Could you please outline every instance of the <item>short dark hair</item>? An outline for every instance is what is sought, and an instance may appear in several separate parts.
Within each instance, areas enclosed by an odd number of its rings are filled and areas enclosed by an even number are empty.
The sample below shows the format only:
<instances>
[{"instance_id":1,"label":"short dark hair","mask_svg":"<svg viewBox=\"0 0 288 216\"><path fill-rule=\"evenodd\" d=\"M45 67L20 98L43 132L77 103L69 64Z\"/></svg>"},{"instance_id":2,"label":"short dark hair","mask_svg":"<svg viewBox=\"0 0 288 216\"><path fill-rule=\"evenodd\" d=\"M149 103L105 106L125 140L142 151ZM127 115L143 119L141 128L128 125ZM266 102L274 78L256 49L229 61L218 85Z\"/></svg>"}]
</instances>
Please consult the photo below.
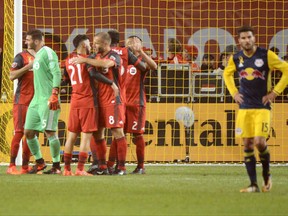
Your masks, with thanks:
<instances>
[{"instance_id":1,"label":"short dark hair","mask_svg":"<svg viewBox=\"0 0 288 216\"><path fill-rule=\"evenodd\" d=\"M30 35L32 38L32 40L38 40L42 41L43 34L40 30L36 29L31 29L33 30L29 30L26 34L26 35Z\"/></svg>"},{"instance_id":2,"label":"short dark hair","mask_svg":"<svg viewBox=\"0 0 288 216\"><path fill-rule=\"evenodd\" d=\"M112 29L107 32L110 36L111 40L111 44L118 44L120 39L120 34L116 29Z\"/></svg>"},{"instance_id":3,"label":"short dark hair","mask_svg":"<svg viewBox=\"0 0 288 216\"><path fill-rule=\"evenodd\" d=\"M106 42L110 45L111 43L111 38L109 34L105 32L100 32L96 34L95 37L100 37L103 42L105 41Z\"/></svg>"},{"instance_id":4,"label":"short dark hair","mask_svg":"<svg viewBox=\"0 0 288 216\"><path fill-rule=\"evenodd\" d=\"M254 34L254 28L250 26L241 26L237 31L238 37L240 37L240 33L245 32L250 32L248 31L252 32L253 36Z\"/></svg>"},{"instance_id":5,"label":"short dark hair","mask_svg":"<svg viewBox=\"0 0 288 216\"><path fill-rule=\"evenodd\" d=\"M89 39L87 35L83 34L78 34L73 40L73 44L75 48L77 48L81 42L86 40Z\"/></svg>"},{"instance_id":6,"label":"short dark hair","mask_svg":"<svg viewBox=\"0 0 288 216\"><path fill-rule=\"evenodd\" d=\"M138 38L142 43L142 40L139 36L135 35L132 35L127 38Z\"/></svg>"}]
</instances>

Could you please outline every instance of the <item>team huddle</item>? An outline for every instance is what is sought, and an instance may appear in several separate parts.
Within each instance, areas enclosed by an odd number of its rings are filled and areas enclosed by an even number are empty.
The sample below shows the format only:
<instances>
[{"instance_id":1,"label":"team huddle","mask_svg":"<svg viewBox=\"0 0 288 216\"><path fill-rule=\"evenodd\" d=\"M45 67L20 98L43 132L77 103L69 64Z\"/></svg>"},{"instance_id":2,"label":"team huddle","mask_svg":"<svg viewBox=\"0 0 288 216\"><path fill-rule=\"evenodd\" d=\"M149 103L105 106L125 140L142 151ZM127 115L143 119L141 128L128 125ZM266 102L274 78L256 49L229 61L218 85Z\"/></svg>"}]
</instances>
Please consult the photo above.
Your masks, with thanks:
<instances>
[{"instance_id":1,"label":"team huddle","mask_svg":"<svg viewBox=\"0 0 288 216\"><path fill-rule=\"evenodd\" d=\"M56 134L60 109L59 89L62 77L56 53L44 44L44 40L42 32L38 30L32 30L27 33L25 42L28 49L16 56L12 65L11 74L17 74L10 80L19 79L18 88L15 94L13 111L14 117L15 135L12 141L10 165L6 173L13 174L35 173L73 175L71 169L72 153L77 137L81 132L81 139L78 164L74 175L83 176L109 174L126 175L126 167L125 167L127 147L125 133L131 133L136 146L136 150L138 165L132 173L144 174L144 151L145 143L143 137L145 126L145 112L146 100L144 88L144 81L147 71L158 68L156 64L142 49L142 40L136 36L130 36L126 42L126 48L118 47L119 39L119 33L115 30L111 30L107 33L103 32L96 34L93 40L94 54L90 55L91 49L89 38L85 35L77 35L72 42L76 49L66 58L65 69L66 81L71 83L72 90L68 128L69 132L66 141L64 151L64 169L62 173L60 165L60 143ZM50 170L44 171L46 165L41 153L37 132L44 132L48 138L53 165ZM27 139L23 139L23 163L21 171L16 170L15 161L19 147L19 143L24 134ZM105 128L111 128L113 139L110 149L108 163L106 159L106 153ZM93 157L93 166L86 172L84 168L90 149ZM36 162L32 169L28 166L30 151L35 158ZM30 94L30 98L22 102L22 97L26 97ZM30 88L28 93L26 88L28 84ZM31 79L25 79L29 74ZM31 83L32 76L35 84Z\"/></svg>"},{"instance_id":2,"label":"team huddle","mask_svg":"<svg viewBox=\"0 0 288 216\"><path fill-rule=\"evenodd\" d=\"M68 128L68 134L64 151L64 169L62 173L60 165L60 143L56 133L60 111L59 90L61 79L61 74L56 53L44 44L42 32L38 30L32 30L27 33L25 42L28 49L16 55L11 69L10 80L18 79L18 86L15 94L13 110L15 134L12 141L10 163L7 173L12 174L38 173L72 175L82 176L111 174L118 175L126 175L126 159L127 145L125 134L131 133L136 146L137 166L132 174L145 174L144 153L145 143L143 137L145 127L146 109L146 100L144 88L144 81L146 73L151 69L157 69L157 64L143 51L141 39L137 36L130 36L127 40L124 48L119 47L119 33L115 30L97 33L93 39L93 46L94 54L90 55L91 49L89 38L85 35L77 35L73 41L75 49L67 58L65 64L65 82L71 83L72 91ZM230 93L239 105L239 109L236 121L236 136L241 137L244 145L244 161L250 181L250 185L239 192L259 192L256 173L256 162L254 147L258 150L262 169L263 183L262 192L269 192L272 187L272 180L270 170L270 155L266 140L269 134L271 125L271 103L286 87L288 83L288 64L279 58L274 52L256 46L253 27L245 26L238 29L238 41L242 50L229 57L229 62L223 73L224 80ZM53 163L51 170L45 171L46 165L41 153L39 142L37 136L38 132L44 132L48 138ZM81 132L81 140L78 164L75 173L71 172L72 151L77 137ZM16 169L15 163L20 141L24 135L23 146L23 162L21 172ZM111 129L113 140L110 146L108 161L106 161L106 141L104 132L107 127ZM271 74L275 70L282 71L282 76L279 82L272 89L271 82ZM87 160L89 150L92 154L93 163L88 171L84 171L84 165ZM36 162L32 168L28 167L30 151L35 158ZM239 78L239 88L235 86L234 75L237 71ZM32 81L34 76L34 85Z\"/></svg>"}]
</instances>

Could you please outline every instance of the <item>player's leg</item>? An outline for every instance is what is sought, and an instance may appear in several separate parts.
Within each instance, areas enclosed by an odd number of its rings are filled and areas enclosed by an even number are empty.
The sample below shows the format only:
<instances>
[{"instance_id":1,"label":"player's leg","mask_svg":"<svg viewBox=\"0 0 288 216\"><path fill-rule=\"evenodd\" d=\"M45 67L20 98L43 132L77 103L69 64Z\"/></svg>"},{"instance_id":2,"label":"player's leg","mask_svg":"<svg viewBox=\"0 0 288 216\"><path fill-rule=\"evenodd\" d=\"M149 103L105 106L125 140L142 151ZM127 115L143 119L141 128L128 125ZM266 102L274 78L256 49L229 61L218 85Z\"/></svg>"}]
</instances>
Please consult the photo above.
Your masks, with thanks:
<instances>
[{"instance_id":1,"label":"player's leg","mask_svg":"<svg viewBox=\"0 0 288 216\"><path fill-rule=\"evenodd\" d=\"M76 133L68 131L68 135L66 141L64 149L64 168L63 175L65 176L69 176L73 175L72 170L71 172L71 167L72 157L73 147L76 141L78 134L79 133Z\"/></svg>"},{"instance_id":2,"label":"player's leg","mask_svg":"<svg viewBox=\"0 0 288 216\"><path fill-rule=\"evenodd\" d=\"M98 169L92 174L99 174L97 175L107 174L107 170L106 157L107 147L105 138L104 134L105 130L105 128L101 127L97 131L93 133L93 138L96 144L96 150L98 161Z\"/></svg>"},{"instance_id":3,"label":"player's leg","mask_svg":"<svg viewBox=\"0 0 288 216\"><path fill-rule=\"evenodd\" d=\"M268 137L270 131L271 119L271 114L270 110L261 110L257 111L257 118L256 116L257 122L256 131L255 144L259 152L259 156L262 166L262 174L264 182L263 183L262 190L263 192L267 192L271 190L272 186L272 181L270 171L270 153L266 142L266 138Z\"/></svg>"},{"instance_id":4,"label":"player's leg","mask_svg":"<svg viewBox=\"0 0 288 216\"><path fill-rule=\"evenodd\" d=\"M92 176L92 174L88 173L84 170L84 166L86 162L88 157L88 153L90 146L90 141L92 136L92 132L88 133L82 133L80 147L79 158L77 168L75 172L75 175L78 176Z\"/></svg>"},{"instance_id":5,"label":"player's leg","mask_svg":"<svg viewBox=\"0 0 288 216\"><path fill-rule=\"evenodd\" d=\"M256 160L254 152L254 148L255 126L255 120L253 110L251 111L252 110L239 109L237 116L236 123L236 136L242 138L244 146L244 161L248 176L249 176L250 181L250 185L246 188L240 190L240 192L259 192L259 189L257 184L256 165Z\"/></svg>"},{"instance_id":6,"label":"player's leg","mask_svg":"<svg viewBox=\"0 0 288 216\"><path fill-rule=\"evenodd\" d=\"M26 137L22 139L22 150L23 148L22 155L22 165L21 174L25 174L29 172L32 169L29 166L29 162L31 153L27 143ZM22 105L22 119L25 121L22 121L22 125L21 129L24 135L24 126L26 119L27 112L28 108L28 106L24 105ZM37 132L36 137L38 134Z\"/></svg>"},{"instance_id":7,"label":"player's leg","mask_svg":"<svg viewBox=\"0 0 288 216\"><path fill-rule=\"evenodd\" d=\"M144 162L145 154L145 142L142 134L133 134L133 141L136 146L137 163L137 167L135 169L131 174L145 174Z\"/></svg>"},{"instance_id":8,"label":"player's leg","mask_svg":"<svg viewBox=\"0 0 288 216\"><path fill-rule=\"evenodd\" d=\"M22 118L22 114L21 112L22 110L21 105L14 104L13 107L13 115L14 131L14 135L11 143L10 156L10 163L8 168L6 172L8 174L19 174L21 173L17 170L15 162L16 160L17 154L18 156L19 147L21 140L24 134L23 130L23 126L22 122L24 122Z\"/></svg>"},{"instance_id":9,"label":"player's leg","mask_svg":"<svg viewBox=\"0 0 288 216\"><path fill-rule=\"evenodd\" d=\"M124 133L123 128L112 128L111 131L116 143L117 149L117 155L118 165L117 169L118 169L115 174L121 175L125 175L126 173L126 165L125 167L126 162L127 146L127 142Z\"/></svg>"},{"instance_id":10,"label":"player's leg","mask_svg":"<svg viewBox=\"0 0 288 216\"><path fill-rule=\"evenodd\" d=\"M29 171L29 174L35 174L40 171L46 168L46 165L42 156L42 154L40 150L40 145L38 139L37 135L36 137L37 131L41 131L41 121L40 119L38 107L33 106L28 108L24 129L24 133L26 137L27 143L30 150L36 161L36 163L33 167L31 171Z\"/></svg>"},{"instance_id":11,"label":"player's leg","mask_svg":"<svg viewBox=\"0 0 288 216\"><path fill-rule=\"evenodd\" d=\"M92 163L88 170L86 171L89 173L93 173L98 167L98 163L99 163L97 155L97 148L96 143L93 137L91 137L90 144L90 148L92 156Z\"/></svg>"},{"instance_id":12,"label":"player's leg","mask_svg":"<svg viewBox=\"0 0 288 216\"><path fill-rule=\"evenodd\" d=\"M116 139L113 139L111 144L110 145L109 154L107 164L108 170L110 174L113 174L114 170L115 161L117 160L117 144L115 140Z\"/></svg>"},{"instance_id":13,"label":"player's leg","mask_svg":"<svg viewBox=\"0 0 288 216\"><path fill-rule=\"evenodd\" d=\"M53 111L48 109L47 110L47 106L45 106L43 112L44 112L44 116L41 121L47 123L42 127L45 128L45 133L48 139L50 148L50 152L52 157L52 163L53 161L52 167L51 169L43 173L46 174L61 174L60 159L60 142L58 136L56 132L58 127L58 121L60 113L60 110Z\"/></svg>"},{"instance_id":14,"label":"player's leg","mask_svg":"<svg viewBox=\"0 0 288 216\"><path fill-rule=\"evenodd\" d=\"M27 142L26 138L23 138L22 141L22 150L23 148L22 157L22 165L21 174L25 174L29 172L32 169L29 166L29 162L31 153L29 148Z\"/></svg>"},{"instance_id":15,"label":"player's leg","mask_svg":"<svg viewBox=\"0 0 288 216\"><path fill-rule=\"evenodd\" d=\"M257 183L256 164L256 160L254 152L254 138L243 138L244 148L244 161L248 176L249 176L250 181L250 185L246 188L240 190L240 192L259 192L259 188Z\"/></svg>"}]
</instances>

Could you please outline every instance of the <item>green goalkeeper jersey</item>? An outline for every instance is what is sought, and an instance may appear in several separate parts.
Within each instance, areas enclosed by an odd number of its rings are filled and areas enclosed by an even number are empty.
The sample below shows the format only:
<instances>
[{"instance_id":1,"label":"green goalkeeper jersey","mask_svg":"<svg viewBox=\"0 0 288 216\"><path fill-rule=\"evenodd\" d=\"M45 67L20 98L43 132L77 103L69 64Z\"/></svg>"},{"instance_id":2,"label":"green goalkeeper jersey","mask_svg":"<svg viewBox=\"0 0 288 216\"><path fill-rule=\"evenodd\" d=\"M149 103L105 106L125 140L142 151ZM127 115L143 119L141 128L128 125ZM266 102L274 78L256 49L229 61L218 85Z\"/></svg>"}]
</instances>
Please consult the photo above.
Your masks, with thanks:
<instances>
[{"instance_id":1,"label":"green goalkeeper jersey","mask_svg":"<svg viewBox=\"0 0 288 216\"><path fill-rule=\"evenodd\" d=\"M31 100L31 104L36 104L47 103L47 102L50 97L52 93L52 89L56 87L59 88L61 81L61 73L60 68L58 62L58 58L55 52L50 48L46 46L43 46L37 53L33 64L34 80L34 96L32 102Z\"/></svg>"}]
</instances>

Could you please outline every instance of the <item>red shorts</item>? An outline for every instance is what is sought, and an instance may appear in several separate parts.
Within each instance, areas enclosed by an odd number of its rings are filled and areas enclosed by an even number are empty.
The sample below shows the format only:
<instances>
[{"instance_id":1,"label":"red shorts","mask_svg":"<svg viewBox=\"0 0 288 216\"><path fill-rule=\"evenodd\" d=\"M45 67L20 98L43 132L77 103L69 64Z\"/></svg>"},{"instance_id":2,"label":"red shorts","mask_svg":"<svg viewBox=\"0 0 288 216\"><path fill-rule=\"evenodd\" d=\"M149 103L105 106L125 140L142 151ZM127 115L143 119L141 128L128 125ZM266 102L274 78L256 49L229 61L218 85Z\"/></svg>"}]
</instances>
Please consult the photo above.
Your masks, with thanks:
<instances>
[{"instance_id":1,"label":"red shorts","mask_svg":"<svg viewBox=\"0 0 288 216\"><path fill-rule=\"evenodd\" d=\"M99 110L99 117L100 115L99 121L99 125L100 127L109 128L124 128L125 116L125 105L123 104L116 104L111 106L105 107L100 107Z\"/></svg>"},{"instance_id":2,"label":"red shorts","mask_svg":"<svg viewBox=\"0 0 288 216\"><path fill-rule=\"evenodd\" d=\"M26 105L18 104L14 104L13 107L13 116L14 128L15 132L24 132L24 126L26 118L27 110L28 110L28 106Z\"/></svg>"},{"instance_id":3,"label":"red shorts","mask_svg":"<svg viewBox=\"0 0 288 216\"><path fill-rule=\"evenodd\" d=\"M125 133L138 133L143 134L145 130L146 111L146 107L140 106L126 106L126 116L125 129Z\"/></svg>"},{"instance_id":4,"label":"red shorts","mask_svg":"<svg viewBox=\"0 0 288 216\"><path fill-rule=\"evenodd\" d=\"M93 132L98 130L98 108L83 108L73 109L74 108L70 109L69 119L68 126L68 130L71 132L78 133L82 132L86 133Z\"/></svg>"}]
</instances>

